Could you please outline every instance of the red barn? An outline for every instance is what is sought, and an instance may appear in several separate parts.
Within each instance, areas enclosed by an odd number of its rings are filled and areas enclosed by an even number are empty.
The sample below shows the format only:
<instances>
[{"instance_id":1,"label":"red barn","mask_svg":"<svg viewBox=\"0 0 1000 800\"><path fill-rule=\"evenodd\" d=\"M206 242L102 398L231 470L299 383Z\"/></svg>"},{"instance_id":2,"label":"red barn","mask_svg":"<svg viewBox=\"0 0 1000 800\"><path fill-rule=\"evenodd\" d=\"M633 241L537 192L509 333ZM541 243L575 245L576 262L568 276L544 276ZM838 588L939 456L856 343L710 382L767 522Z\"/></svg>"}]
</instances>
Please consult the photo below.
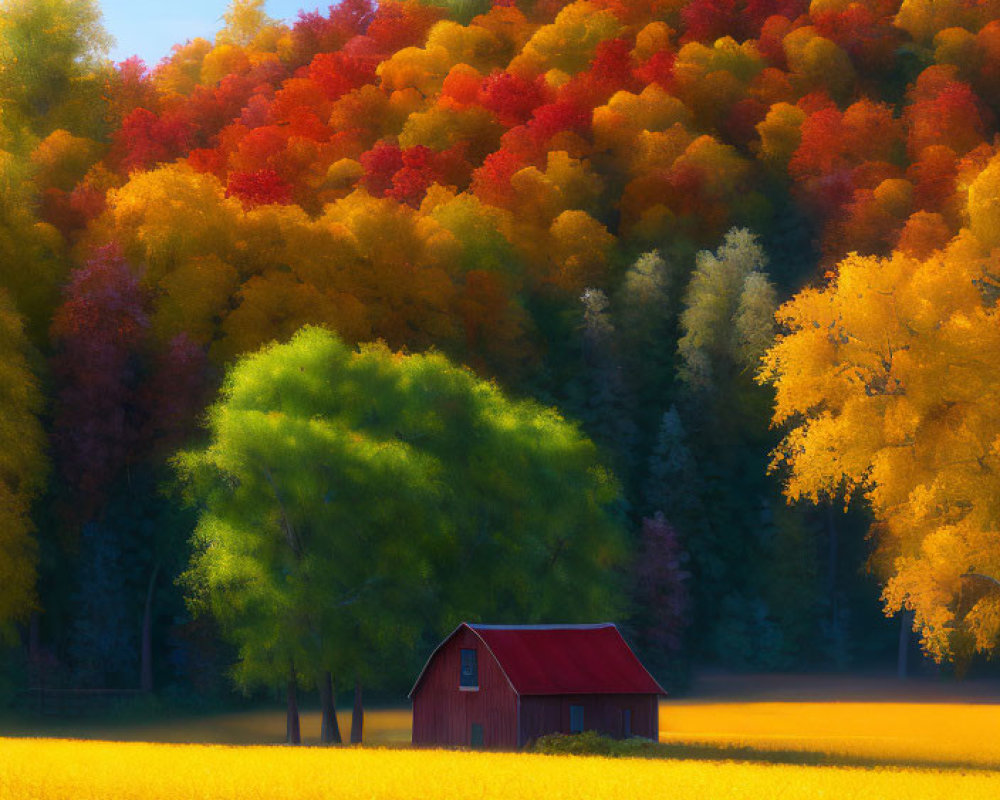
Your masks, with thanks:
<instances>
[{"instance_id":1,"label":"red barn","mask_svg":"<svg viewBox=\"0 0 1000 800\"><path fill-rule=\"evenodd\" d=\"M412 744L515 749L542 735L556 732L571 733L592 730L618 738L637 736L658 739L658 700L665 692L641 664L614 624L501 626L462 623L437 648L429 658L410 693L413 704Z\"/></svg>"}]
</instances>

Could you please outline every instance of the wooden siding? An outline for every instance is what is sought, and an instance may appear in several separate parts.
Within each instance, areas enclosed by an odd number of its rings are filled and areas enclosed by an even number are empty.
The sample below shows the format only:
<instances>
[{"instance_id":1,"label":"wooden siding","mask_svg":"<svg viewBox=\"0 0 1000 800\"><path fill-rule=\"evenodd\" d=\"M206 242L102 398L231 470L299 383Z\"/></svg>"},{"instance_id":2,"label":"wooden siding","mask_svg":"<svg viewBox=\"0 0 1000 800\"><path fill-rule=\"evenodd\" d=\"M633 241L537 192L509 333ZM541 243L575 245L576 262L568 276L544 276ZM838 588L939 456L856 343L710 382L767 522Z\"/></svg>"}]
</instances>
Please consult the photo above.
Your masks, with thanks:
<instances>
[{"instance_id":1,"label":"wooden siding","mask_svg":"<svg viewBox=\"0 0 1000 800\"><path fill-rule=\"evenodd\" d=\"M617 738L623 738L623 710L630 709L632 713L632 735L658 740L658 698L654 695L579 695L521 696L518 745L522 746L542 735L559 732L570 733L570 705L581 705L584 709L584 730L591 730Z\"/></svg>"},{"instance_id":2,"label":"wooden siding","mask_svg":"<svg viewBox=\"0 0 1000 800\"><path fill-rule=\"evenodd\" d=\"M412 743L418 745L470 746L471 726L479 723L483 729L483 748L514 749L517 745L517 697L499 665L478 637L471 630L463 629L441 647L428 665L422 681L413 696L413 716ZM461 652L463 648L476 649L479 684L478 691L460 690Z\"/></svg>"}]
</instances>

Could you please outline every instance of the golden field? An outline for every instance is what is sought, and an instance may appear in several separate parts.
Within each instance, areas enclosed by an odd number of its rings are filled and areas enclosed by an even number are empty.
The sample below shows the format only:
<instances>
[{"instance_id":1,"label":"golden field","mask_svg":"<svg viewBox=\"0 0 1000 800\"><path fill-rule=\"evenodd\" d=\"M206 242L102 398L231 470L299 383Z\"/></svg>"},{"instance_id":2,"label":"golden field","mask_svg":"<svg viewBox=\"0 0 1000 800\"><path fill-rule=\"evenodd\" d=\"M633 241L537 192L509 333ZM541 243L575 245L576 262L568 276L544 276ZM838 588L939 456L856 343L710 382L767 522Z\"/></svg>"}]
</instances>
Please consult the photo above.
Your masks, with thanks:
<instances>
[{"instance_id":1,"label":"golden field","mask_svg":"<svg viewBox=\"0 0 1000 800\"><path fill-rule=\"evenodd\" d=\"M213 800L354 800L430 798L474 798L572 800L654 797L747 800L765 798L879 798L991 800L1000 794L1000 773L848 768L687 761L671 761L385 749L339 749L150 744L38 739L0 739L0 800L178 800L182 798Z\"/></svg>"},{"instance_id":2,"label":"golden field","mask_svg":"<svg viewBox=\"0 0 1000 800\"><path fill-rule=\"evenodd\" d=\"M773 752L824 755L827 762L972 767L1000 770L1000 704L872 702L766 702L698 703L674 702L660 706L660 740L667 744L752 749L764 756Z\"/></svg>"},{"instance_id":3,"label":"golden field","mask_svg":"<svg viewBox=\"0 0 1000 800\"><path fill-rule=\"evenodd\" d=\"M154 723L60 723L38 717L0 720L0 733L9 737L45 736L49 738L0 738L0 800L226 799L267 800L435 798L605 798L660 797L674 799L755 798L959 798L971 800L1000 798L1000 685L993 682L979 686L931 683L750 676L699 685L702 697L663 701L659 735L672 759L652 760L408 750L410 719L408 710L370 710L365 717L366 748L291 748L275 746L284 736L284 715L279 709L163 719ZM305 711L301 717L304 742L318 741L319 714ZM339 714L342 732L349 731L350 714Z\"/></svg>"},{"instance_id":4,"label":"golden field","mask_svg":"<svg viewBox=\"0 0 1000 800\"><path fill-rule=\"evenodd\" d=\"M1000 769L1000 704L949 697L920 702L775 700L770 697L761 701L724 701L720 699L665 700L660 707L660 738L681 756L707 758L736 749L735 757L766 760L872 765L945 766ZM283 709L223 713L200 717L181 717L149 723L110 723L81 725L80 721L61 723L35 717L0 721L0 735L95 739L118 741L247 745L283 743L285 724ZM397 747L410 743L410 710L382 709L365 712L365 742L369 745ZM321 720L318 711L304 711L300 717L304 744L318 744ZM350 731L350 710L342 710L338 715L342 734Z\"/></svg>"}]
</instances>

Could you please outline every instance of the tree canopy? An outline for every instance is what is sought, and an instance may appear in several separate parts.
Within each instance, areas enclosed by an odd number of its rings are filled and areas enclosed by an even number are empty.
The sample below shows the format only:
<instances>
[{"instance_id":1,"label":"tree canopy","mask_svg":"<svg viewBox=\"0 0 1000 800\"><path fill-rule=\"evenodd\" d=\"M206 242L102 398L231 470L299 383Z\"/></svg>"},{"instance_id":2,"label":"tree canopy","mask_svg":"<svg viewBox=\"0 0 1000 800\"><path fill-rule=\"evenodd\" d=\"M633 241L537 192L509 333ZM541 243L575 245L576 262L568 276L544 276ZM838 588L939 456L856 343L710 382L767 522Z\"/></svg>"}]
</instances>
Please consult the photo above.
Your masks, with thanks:
<instances>
[{"instance_id":1,"label":"tree canopy","mask_svg":"<svg viewBox=\"0 0 1000 800\"><path fill-rule=\"evenodd\" d=\"M239 360L228 373L220 398L208 413L208 447L181 454L176 463L190 500L199 510L194 556L186 578L193 600L214 614L240 650L239 679L246 684L274 681L287 673L289 662L305 674L323 670L375 680L428 626L439 633L462 619L582 620L614 614L620 601L614 568L625 558L624 532L614 509L619 489L592 445L574 426L534 402L508 400L500 390L437 354L396 355L381 343L352 348L324 329L306 327L286 344L274 344Z\"/></svg>"},{"instance_id":2,"label":"tree canopy","mask_svg":"<svg viewBox=\"0 0 1000 800\"><path fill-rule=\"evenodd\" d=\"M1000 513L996 500L1000 419L997 415L1000 317L995 266L997 215L993 182L999 163L995 159L970 183L969 226L945 248L920 257L897 251L887 258L853 255L841 262L825 286L803 291L780 309L778 317L786 331L768 353L762 377L776 385L775 423L788 424L787 434L775 454L775 465L789 468L786 492L791 499L865 495L875 512L876 564L886 582L883 597L888 612L912 609L925 646L939 658L976 650L993 651L1000 642Z\"/></svg>"}]
</instances>

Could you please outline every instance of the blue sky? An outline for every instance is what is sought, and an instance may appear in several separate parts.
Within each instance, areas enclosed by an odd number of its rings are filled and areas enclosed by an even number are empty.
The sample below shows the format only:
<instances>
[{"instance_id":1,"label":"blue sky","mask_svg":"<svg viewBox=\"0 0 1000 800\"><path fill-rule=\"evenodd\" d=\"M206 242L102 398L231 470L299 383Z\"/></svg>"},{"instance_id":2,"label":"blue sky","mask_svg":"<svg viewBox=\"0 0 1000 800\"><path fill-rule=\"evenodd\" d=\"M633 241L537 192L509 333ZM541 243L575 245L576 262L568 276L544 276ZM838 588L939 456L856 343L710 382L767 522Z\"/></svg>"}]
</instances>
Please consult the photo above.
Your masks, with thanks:
<instances>
[{"instance_id":1,"label":"blue sky","mask_svg":"<svg viewBox=\"0 0 1000 800\"><path fill-rule=\"evenodd\" d=\"M105 29L117 40L109 55L116 61L138 54L150 66L155 65L161 58L169 53L172 45L199 36L210 39L222 25L221 17L229 4L228 0L99 0L103 12ZM266 7L269 16L281 19L294 19L300 9L314 10L319 6L325 13L328 6L337 0L267 0Z\"/></svg>"}]
</instances>

